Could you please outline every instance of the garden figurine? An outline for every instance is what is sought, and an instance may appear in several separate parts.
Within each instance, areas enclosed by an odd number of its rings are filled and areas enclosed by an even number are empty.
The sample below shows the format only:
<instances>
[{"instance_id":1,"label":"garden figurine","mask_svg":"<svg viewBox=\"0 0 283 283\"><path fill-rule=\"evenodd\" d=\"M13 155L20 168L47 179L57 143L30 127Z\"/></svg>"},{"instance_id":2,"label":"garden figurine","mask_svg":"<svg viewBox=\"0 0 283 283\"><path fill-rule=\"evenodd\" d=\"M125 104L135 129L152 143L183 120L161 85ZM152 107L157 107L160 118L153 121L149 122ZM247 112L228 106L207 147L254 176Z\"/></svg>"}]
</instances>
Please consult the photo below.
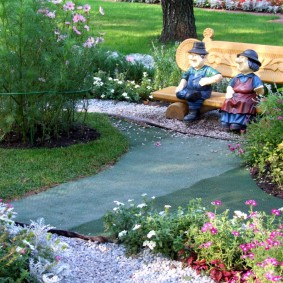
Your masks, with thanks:
<instances>
[{"instance_id":1,"label":"garden figurine","mask_svg":"<svg viewBox=\"0 0 283 283\"><path fill-rule=\"evenodd\" d=\"M184 121L189 122L195 121L199 118L200 110L204 100L211 96L212 88L212 84L218 82L222 79L222 75L216 70L209 66L205 65L205 58L208 53L205 48L205 42L195 42L192 49L188 51L189 55L189 62L191 67L182 75L182 78L176 90L176 94L177 98L188 101L189 110L189 114L184 117Z\"/></svg>"},{"instance_id":2,"label":"garden figurine","mask_svg":"<svg viewBox=\"0 0 283 283\"><path fill-rule=\"evenodd\" d=\"M264 88L263 83L255 73L261 65L258 59L258 54L253 50L249 49L237 55L235 62L237 63L237 67L240 73L230 81L226 91L226 98L221 109L221 126L226 130L240 131L245 129L248 122L255 116L256 112L257 95L260 95L264 94Z\"/></svg>"}]
</instances>

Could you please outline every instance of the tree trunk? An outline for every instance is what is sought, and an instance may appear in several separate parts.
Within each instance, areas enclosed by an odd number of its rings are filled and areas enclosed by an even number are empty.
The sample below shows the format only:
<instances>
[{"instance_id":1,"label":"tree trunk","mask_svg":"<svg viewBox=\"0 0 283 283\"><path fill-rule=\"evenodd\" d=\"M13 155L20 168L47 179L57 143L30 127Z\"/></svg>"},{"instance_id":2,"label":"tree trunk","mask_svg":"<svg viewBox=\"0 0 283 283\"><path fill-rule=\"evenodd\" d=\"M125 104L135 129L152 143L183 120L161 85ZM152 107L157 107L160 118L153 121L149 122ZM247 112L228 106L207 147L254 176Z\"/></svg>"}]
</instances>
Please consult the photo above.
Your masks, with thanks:
<instances>
[{"instance_id":1,"label":"tree trunk","mask_svg":"<svg viewBox=\"0 0 283 283\"><path fill-rule=\"evenodd\" d=\"M160 39L161 42L178 41L182 41L188 38L195 38L197 37L193 7L193 0L161 0L161 2L163 13L163 28L162 33Z\"/></svg>"}]
</instances>

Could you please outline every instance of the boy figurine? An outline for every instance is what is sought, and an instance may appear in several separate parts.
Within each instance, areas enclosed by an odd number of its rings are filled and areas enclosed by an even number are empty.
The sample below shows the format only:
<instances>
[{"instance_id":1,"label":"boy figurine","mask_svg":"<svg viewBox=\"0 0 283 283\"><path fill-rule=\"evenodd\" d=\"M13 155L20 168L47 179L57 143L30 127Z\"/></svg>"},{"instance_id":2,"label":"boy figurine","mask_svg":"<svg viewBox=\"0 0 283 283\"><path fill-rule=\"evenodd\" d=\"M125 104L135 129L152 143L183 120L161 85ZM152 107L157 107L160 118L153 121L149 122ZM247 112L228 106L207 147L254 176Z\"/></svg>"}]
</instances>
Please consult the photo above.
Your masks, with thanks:
<instances>
[{"instance_id":1,"label":"boy figurine","mask_svg":"<svg viewBox=\"0 0 283 283\"><path fill-rule=\"evenodd\" d=\"M221 81L222 75L216 70L211 67L204 64L205 57L208 53L205 48L205 43L201 42L195 42L192 49L188 51L189 55L189 62L191 66L182 76L182 78L176 90L176 94L177 98L188 101L189 109L189 114L184 117L184 121L189 122L196 121L199 117L200 109L203 103L203 101L211 96L212 88L211 84Z\"/></svg>"},{"instance_id":2,"label":"boy figurine","mask_svg":"<svg viewBox=\"0 0 283 283\"><path fill-rule=\"evenodd\" d=\"M225 130L229 130L238 131L245 130L247 124L256 113L256 96L264 94L264 88L263 83L258 76L253 73L258 70L261 65L258 59L258 54L253 50L249 49L237 55L236 62L238 66L237 67L240 73L230 81L229 85L226 92L226 98L222 107L221 121L221 125Z\"/></svg>"}]
</instances>

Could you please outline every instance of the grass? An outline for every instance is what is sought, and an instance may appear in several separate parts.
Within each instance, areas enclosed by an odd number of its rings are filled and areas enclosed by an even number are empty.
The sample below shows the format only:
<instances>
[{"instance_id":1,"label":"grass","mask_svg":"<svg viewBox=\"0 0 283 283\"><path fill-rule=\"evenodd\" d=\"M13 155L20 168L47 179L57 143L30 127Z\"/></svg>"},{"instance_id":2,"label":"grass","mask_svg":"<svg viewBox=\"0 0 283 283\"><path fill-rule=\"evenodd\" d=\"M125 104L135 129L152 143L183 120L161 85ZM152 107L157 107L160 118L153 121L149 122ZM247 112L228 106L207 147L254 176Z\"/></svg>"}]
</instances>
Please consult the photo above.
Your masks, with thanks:
<instances>
[{"instance_id":1,"label":"grass","mask_svg":"<svg viewBox=\"0 0 283 283\"><path fill-rule=\"evenodd\" d=\"M152 43L159 44L158 39L162 30L162 10L160 5L153 5L137 3L84 0L86 2L90 3L93 9L98 11L100 5L103 7L105 12L104 16L97 15L92 23L98 31L105 33L104 37L105 41L104 45L111 50L116 50L124 54L134 53L151 54ZM198 38L202 39L202 33L205 28L210 27L215 30L215 40L251 43L283 46L283 37L276 36L283 33L283 24L269 21L280 17L273 14L266 16L252 15L244 12L238 13L213 11L195 8L194 13L195 14Z\"/></svg>"},{"instance_id":2,"label":"grass","mask_svg":"<svg viewBox=\"0 0 283 283\"><path fill-rule=\"evenodd\" d=\"M112 125L108 118L105 115L92 113L88 115L89 124L98 130L102 134L100 138L86 144L78 144L64 148L42 149L0 149L1 160L0 167L0 197L5 201L18 198L30 192L38 192L48 187L51 187L57 184L98 173L106 166L115 162L121 155L127 151L128 145L127 139L115 128Z\"/></svg>"}]
</instances>

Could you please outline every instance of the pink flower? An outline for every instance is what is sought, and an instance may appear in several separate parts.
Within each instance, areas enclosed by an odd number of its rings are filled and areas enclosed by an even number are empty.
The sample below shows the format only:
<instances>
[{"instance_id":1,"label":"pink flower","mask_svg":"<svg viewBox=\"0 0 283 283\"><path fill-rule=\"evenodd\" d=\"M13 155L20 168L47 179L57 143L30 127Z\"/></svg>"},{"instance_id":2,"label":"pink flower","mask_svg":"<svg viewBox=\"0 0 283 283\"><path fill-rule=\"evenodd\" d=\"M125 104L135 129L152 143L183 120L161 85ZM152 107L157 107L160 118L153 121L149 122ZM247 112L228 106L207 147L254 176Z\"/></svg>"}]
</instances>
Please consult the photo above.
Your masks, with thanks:
<instances>
[{"instance_id":1,"label":"pink flower","mask_svg":"<svg viewBox=\"0 0 283 283\"><path fill-rule=\"evenodd\" d=\"M280 282L280 281L282 278L282 276L276 276L271 273L272 272L267 272L265 275L265 277L269 280L273 282Z\"/></svg>"},{"instance_id":2,"label":"pink flower","mask_svg":"<svg viewBox=\"0 0 283 283\"><path fill-rule=\"evenodd\" d=\"M83 27L88 31L89 31L89 27L90 26L86 25Z\"/></svg>"},{"instance_id":3,"label":"pink flower","mask_svg":"<svg viewBox=\"0 0 283 283\"><path fill-rule=\"evenodd\" d=\"M61 258L58 254L55 258L55 259L57 262L60 261Z\"/></svg>"},{"instance_id":4,"label":"pink flower","mask_svg":"<svg viewBox=\"0 0 283 283\"><path fill-rule=\"evenodd\" d=\"M278 116L277 119L279 120L283 120L283 116Z\"/></svg>"},{"instance_id":5,"label":"pink flower","mask_svg":"<svg viewBox=\"0 0 283 283\"><path fill-rule=\"evenodd\" d=\"M83 17L83 16L79 14L75 14L73 18L73 22L81 22L79 21L84 22L86 21L85 17Z\"/></svg>"},{"instance_id":6,"label":"pink flower","mask_svg":"<svg viewBox=\"0 0 283 283\"><path fill-rule=\"evenodd\" d=\"M209 219L215 219L215 214L211 212L208 212L206 213Z\"/></svg>"},{"instance_id":7,"label":"pink flower","mask_svg":"<svg viewBox=\"0 0 283 283\"><path fill-rule=\"evenodd\" d=\"M277 215L275 216L280 216L281 212L281 211L276 209L272 209L272 214Z\"/></svg>"},{"instance_id":8,"label":"pink flower","mask_svg":"<svg viewBox=\"0 0 283 283\"><path fill-rule=\"evenodd\" d=\"M91 48L95 43L95 41L93 37L89 37L85 43L82 45L85 47Z\"/></svg>"},{"instance_id":9,"label":"pink flower","mask_svg":"<svg viewBox=\"0 0 283 283\"><path fill-rule=\"evenodd\" d=\"M257 204L255 200L248 200L244 203L247 205L256 206Z\"/></svg>"},{"instance_id":10,"label":"pink flower","mask_svg":"<svg viewBox=\"0 0 283 283\"><path fill-rule=\"evenodd\" d=\"M134 60L135 62L134 57L130 56L126 56L126 61L130 62L134 62Z\"/></svg>"},{"instance_id":11,"label":"pink flower","mask_svg":"<svg viewBox=\"0 0 283 283\"><path fill-rule=\"evenodd\" d=\"M83 7L83 10L87 13L91 10L91 6L87 4L86 3Z\"/></svg>"},{"instance_id":12,"label":"pink flower","mask_svg":"<svg viewBox=\"0 0 283 283\"><path fill-rule=\"evenodd\" d=\"M236 236L236 237L240 235L241 234L237 231L233 231L232 234L232 235Z\"/></svg>"},{"instance_id":13,"label":"pink flower","mask_svg":"<svg viewBox=\"0 0 283 283\"><path fill-rule=\"evenodd\" d=\"M52 19L54 19L56 17L55 12L54 10L54 12L50 12L46 13L46 16Z\"/></svg>"},{"instance_id":14,"label":"pink flower","mask_svg":"<svg viewBox=\"0 0 283 283\"><path fill-rule=\"evenodd\" d=\"M199 246L199 248L209 248L212 244L213 246L213 242L209 241L205 243L204 243Z\"/></svg>"},{"instance_id":15,"label":"pink flower","mask_svg":"<svg viewBox=\"0 0 283 283\"><path fill-rule=\"evenodd\" d=\"M211 203L211 204L217 206L221 206L222 204L221 200L216 200L212 202Z\"/></svg>"},{"instance_id":16,"label":"pink flower","mask_svg":"<svg viewBox=\"0 0 283 283\"><path fill-rule=\"evenodd\" d=\"M65 11L70 10L74 10L75 8L75 4L72 2L71 1L67 2L66 4L64 4L63 8Z\"/></svg>"},{"instance_id":17,"label":"pink flower","mask_svg":"<svg viewBox=\"0 0 283 283\"><path fill-rule=\"evenodd\" d=\"M218 230L214 227L210 229L211 234L217 234Z\"/></svg>"},{"instance_id":18,"label":"pink flower","mask_svg":"<svg viewBox=\"0 0 283 283\"><path fill-rule=\"evenodd\" d=\"M73 31L78 35L79 35L82 33L78 30L77 29L74 25L73 27Z\"/></svg>"},{"instance_id":19,"label":"pink flower","mask_svg":"<svg viewBox=\"0 0 283 283\"><path fill-rule=\"evenodd\" d=\"M161 142L159 141L157 141L157 143L156 141L154 145L157 147L161 146Z\"/></svg>"}]
</instances>

